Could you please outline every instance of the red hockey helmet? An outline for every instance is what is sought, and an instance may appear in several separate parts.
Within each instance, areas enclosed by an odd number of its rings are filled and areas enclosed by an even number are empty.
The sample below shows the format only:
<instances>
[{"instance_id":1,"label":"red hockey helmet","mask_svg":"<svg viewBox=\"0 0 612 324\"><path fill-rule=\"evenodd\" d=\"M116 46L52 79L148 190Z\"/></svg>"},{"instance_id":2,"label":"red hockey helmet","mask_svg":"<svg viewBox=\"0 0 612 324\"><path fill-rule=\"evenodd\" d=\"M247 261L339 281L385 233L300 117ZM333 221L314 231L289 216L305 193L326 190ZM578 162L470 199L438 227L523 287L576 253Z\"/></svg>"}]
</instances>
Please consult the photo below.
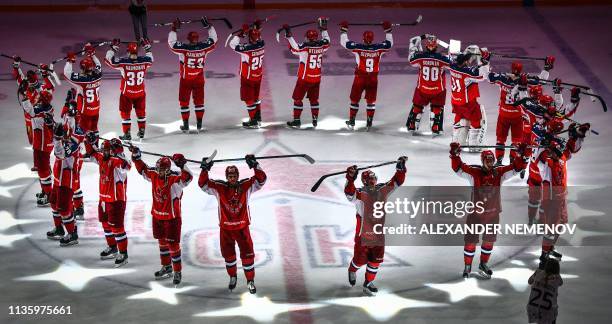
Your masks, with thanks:
<instances>
[{"instance_id":1,"label":"red hockey helmet","mask_svg":"<svg viewBox=\"0 0 612 324\"><path fill-rule=\"evenodd\" d=\"M554 99L549 95L541 95L539 98L539 104L547 108L553 105L554 103Z\"/></svg>"},{"instance_id":2,"label":"red hockey helmet","mask_svg":"<svg viewBox=\"0 0 612 324\"><path fill-rule=\"evenodd\" d=\"M170 171L171 165L171 161L169 157L164 156L159 159L158 160L156 163L156 168L158 173L165 173L169 171Z\"/></svg>"},{"instance_id":3,"label":"red hockey helmet","mask_svg":"<svg viewBox=\"0 0 612 324\"><path fill-rule=\"evenodd\" d=\"M429 51L435 51L437 48L438 44L438 40L436 36L434 35L430 35L428 34L424 40L424 44L426 49Z\"/></svg>"},{"instance_id":4,"label":"red hockey helmet","mask_svg":"<svg viewBox=\"0 0 612 324\"><path fill-rule=\"evenodd\" d=\"M261 34L260 30L255 28L251 28L248 33L249 40L251 43L255 43L259 41L261 38Z\"/></svg>"},{"instance_id":5,"label":"red hockey helmet","mask_svg":"<svg viewBox=\"0 0 612 324\"><path fill-rule=\"evenodd\" d=\"M80 61L80 65L81 69L85 71L89 71L93 70L94 66L94 64L93 60L89 57L85 57Z\"/></svg>"},{"instance_id":6,"label":"red hockey helmet","mask_svg":"<svg viewBox=\"0 0 612 324\"><path fill-rule=\"evenodd\" d=\"M306 31L305 36L307 40L312 42L317 40L319 36L319 34L316 30L312 29L310 29Z\"/></svg>"},{"instance_id":7,"label":"red hockey helmet","mask_svg":"<svg viewBox=\"0 0 612 324\"><path fill-rule=\"evenodd\" d=\"M26 73L26 78L28 82L28 83L32 84L36 84L38 81L38 77L37 73L33 70L28 70Z\"/></svg>"},{"instance_id":8,"label":"red hockey helmet","mask_svg":"<svg viewBox=\"0 0 612 324\"><path fill-rule=\"evenodd\" d=\"M564 125L563 124L561 120L557 119L551 119L547 124L547 129L549 133L553 133L554 134L558 133L563 130Z\"/></svg>"},{"instance_id":9,"label":"red hockey helmet","mask_svg":"<svg viewBox=\"0 0 612 324\"><path fill-rule=\"evenodd\" d=\"M138 44L135 42L129 42L127 46L127 51L129 54L136 55L138 54Z\"/></svg>"},{"instance_id":10,"label":"red hockey helmet","mask_svg":"<svg viewBox=\"0 0 612 324\"><path fill-rule=\"evenodd\" d=\"M375 185L376 183L377 178L375 173L373 171L369 170L366 170L361 173L361 180L363 185L366 186L371 185ZM371 183L372 178L374 181L374 183Z\"/></svg>"},{"instance_id":11,"label":"red hockey helmet","mask_svg":"<svg viewBox=\"0 0 612 324\"><path fill-rule=\"evenodd\" d=\"M53 97L52 96L51 92L47 91L41 91L40 95L39 96L39 102L41 102L43 104L47 105L51 103Z\"/></svg>"},{"instance_id":12,"label":"red hockey helmet","mask_svg":"<svg viewBox=\"0 0 612 324\"><path fill-rule=\"evenodd\" d=\"M118 138L114 138L110 140L111 147L114 154L119 154L124 152L122 141Z\"/></svg>"},{"instance_id":13,"label":"red hockey helmet","mask_svg":"<svg viewBox=\"0 0 612 324\"><path fill-rule=\"evenodd\" d=\"M110 140L105 140L102 144L102 150L108 152L110 152L112 147Z\"/></svg>"},{"instance_id":14,"label":"red hockey helmet","mask_svg":"<svg viewBox=\"0 0 612 324\"><path fill-rule=\"evenodd\" d=\"M519 76L522 72L523 68L523 64L521 62L515 61L511 63L511 71L513 75Z\"/></svg>"},{"instance_id":15,"label":"red hockey helmet","mask_svg":"<svg viewBox=\"0 0 612 324\"><path fill-rule=\"evenodd\" d=\"M373 42L374 38L374 33L371 31L365 31L363 34L363 39L364 43L369 44L371 44Z\"/></svg>"},{"instance_id":16,"label":"red hockey helmet","mask_svg":"<svg viewBox=\"0 0 612 324\"><path fill-rule=\"evenodd\" d=\"M196 32L194 31L192 31L188 33L187 38L189 42L193 43L197 43L199 40L199 34Z\"/></svg>"},{"instance_id":17,"label":"red hockey helmet","mask_svg":"<svg viewBox=\"0 0 612 324\"><path fill-rule=\"evenodd\" d=\"M543 92L543 90L542 86L538 84L529 88L529 93L530 97L535 98L533 99L538 99L542 96Z\"/></svg>"}]
</instances>

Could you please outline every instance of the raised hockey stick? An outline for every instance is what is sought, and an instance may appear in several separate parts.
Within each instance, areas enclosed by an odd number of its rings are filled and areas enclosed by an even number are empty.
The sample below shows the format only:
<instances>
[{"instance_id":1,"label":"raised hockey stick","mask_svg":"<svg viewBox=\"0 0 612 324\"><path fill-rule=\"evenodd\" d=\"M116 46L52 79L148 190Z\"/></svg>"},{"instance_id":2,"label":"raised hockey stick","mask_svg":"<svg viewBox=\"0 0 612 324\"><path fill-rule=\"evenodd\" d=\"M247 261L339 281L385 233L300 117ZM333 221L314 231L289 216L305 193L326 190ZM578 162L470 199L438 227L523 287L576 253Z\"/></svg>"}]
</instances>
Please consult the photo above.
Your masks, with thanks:
<instances>
[{"instance_id":1,"label":"raised hockey stick","mask_svg":"<svg viewBox=\"0 0 612 324\"><path fill-rule=\"evenodd\" d=\"M140 41L120 41L121 44L125 44L134 43L140 44ZM161 41L156 39L154 40L149 40L149 42L153 44L157 44L161 43ZM112 44L112 40L108 41L101 42L102 43ZM97 45L95 44L101 43L99 42L89 42L93 45Z\"/></svg>"},{"instance_id":2,"label":"raised hockey stick","mask_svg":"<svg viewBox=\"0 0 612 324\"><path fill-rule=\"evenodd\" d=\"M517 146L507 145L463 145L459 147L462 148L468 148L466 149L473 148L485 148L504 149L517 149ZM543 147L545 146L527 146L527 148L538 148Z\"/></svg>"},{"instance_id":3,"label":"raised hockey stick","mask_svg":"<svg viewBox=\"0 0 612 324\"><path fill-rule=\"evenodd\" d=\"M311 192L315 192L320 186L324 180L330 177L347 173L346 169L345 171L342 171L326 174L320 177L311 189ZM397 160L393 161L390 161L378 164L371 165L357 168L356 170L359 171L372 168L384 166L392 164L397 163Z\"/></svg>"},{"instance_id":4,"label":"raised hockey stick","mask_svg":"<svg viewBox=\"0 0 612 324\"><path fill-rule=\"evenodd\" d=\"M97 44L93 44L91 45L95 48L100 47L105 45L109 45L112 43L109 41L107 42L102 42ZM68 59L68 56L64 56L66 57L56 59L51 62L51 64L55 64L57 63ZM75 53L76 55L80 55L84 53L85 51L84 49Z\"/></svg>"},{"instance_id":5,"label":"raised hockey stick","mask_svg":"<svg viewBox=\"0 0 612 324\"><path fill-rule=\"evenodd\" d=\"M544 57L540 57L520 56L507 54L503 54L499 53L491 52L492 57L508 58L515 59L529 60L546 61L546 58Z\"/></svg>"},{"instance_id":6,"label":"raised hockey stick","mask_svg":"<svg viewBox=\"0 0 612 324\"><path fill-rule=\"evenodd\" d=\"M394 27L399 26L414 26L419 24L422 20L422 16L420 14L414 22L404 23L393 23L390 25ZM347 25L352 26L380 26L384 23L381 22L377 23L350 23Z\"/></svg>"},{"instance_id":7,"label":"raised hockey stick","mask_svg":"<svg viewBox=\"0 0 612 324\"><path fill-rule=\"evenodd\" d=\"M238 29L231 32L226 39L224 46L227 47L228 44L230 39L234 36L238 34L242 31L242 29ZM261 20L262 23L266 23L275 18L276 17L275 15L271 15ZM253 28L255 24L255 22L254 22L250 24L250 28Z\"/></svg>"},{"instance_id":8,"label":"raised hockey stick","mask_svg":"<svg viewBox=\"0 0 612 324\"><path fill-rule=\"evenodd\" d=\"M40 65L28 61L22 60L20 62L27 65L39 68L40 69L41 69ZM8 58L14 60L14 56L10 56L5 54L0 54L1 58L2 57ZM48 68L47 68L43 70L45 70L50 72L54 72L52 69Z\"/></svg>"},{"instance_id":9,"label":"raised hockey stick","mask_svg":"<svg viewBox=\"0 0 612 324\"><path fill-rule=\"evenodd\" d=\"M573 83L561 82L560 85L570 86L586 90L591 90L591 88L589 86L574 84ZM535 77L537 78L528 78L531 80L535 80L541 83L545 84L549 84L551 85L555 83L555 81L554 80L550 80L542 79Z\"/></svg>"},{"instance_id":10,"label":"raised hockey stick","mask_svg":"<svg viewBox=\"0 0 612 324\"><path fill-rule=\"evenodd\" d=\"M304 159L311 164L315 164L315 160L310 156L306 154L290 154L288 155L280 155L264 156L254 157L258 160L267 159L273 159L288 158L299 157ZM235 158L223 159L213 160L213 162L217 163L221 162L225 162L240 161L245 160L245 156L240 158Z\"/></svg>"},{"instance_id":11,"label":"raised hockey stick","mask_svg":"<svg viewBox=\"0 0 612 324\"><path fill-rule=\"evenodd\" d=\"M587 86L570 83L564 82L559 83L562 85L570 86L578 88L585 90L580 93L591 97L591 101L595 103L595 99L599 100L602 106L603 111L607 113L607 105L606 103L601 96L594 93L593 93L591 88ZM539 81L540 83L549 85L553 85L554 81L555 80L547 80L536 78L535 80Z\"/></svg>"},{"instance_id":12,"label":"raised hockey stick","mask_svg":"<svg viewBox=\"0 0 612 324\"><path fill-rule=\"evenodd\" d=\"M140 150L141 155L142 154L160 157L171 157L170 155ZM122 146L127 148L130 149L135 146L131 142L127 144L122 141ZM211 160L216 156L217 152L216 148L211 155L207 158L207 161ZM197 164L201 164L201 161L190 159L186 159L187 162L195 163ZM107 141L109 140L101 137L97 137L101 140Z\"/></svg>"},{"instance_id":13,"label":"raised hockey stick","mask_svg":"<svg viewBox=\"0 0 612 324\"><path fill-rule=\"evenodd\" d=\"M599 100L602 106L603 111L606 112L607 112L607 105L606 103L601 96L593 93L587 92L582 92L582 94L593 97Z\"/></svg>"},{"instance_id":14,"label":"raised hockey stick","mask_svg":"<svg viewBox=\"0 0 612 324\"><path fill-rule=\"evenodd\" d=\"M226 26L228 29L232 29L234 27L228 19L224 17L220 17L222 18L207 18L207 20L212 21L223 21ZM151 26L158 27L165 26L169 26L173 25L173 22L166 22L162 23L155 23ZM201 22L203 17L202 18L186 20L187 21L181 21L182 24L188 24L197 22Z\"/></svg>"},{"instance_id":15,"label":"raised hockey stick","mask_svg":"<svg viewBox=\"0 0 612 324\"><path fill-rule=\"evenodd\" d=\"M581 123L562 114L558 113L557 113L556 117L562 118L566 120L567 120L572 123L576 123L578 125L582 124ZM596 135L599 135L599 132L595 130L591 129L589 129L590 132Z\"/></svg>"},{"instance_id":16,"label":"raised hockey stick","mask_svg":"<svg viewBox=\"0 0 612 324\"><path fill-rule=\"evenodd\" d=\"M288 26L290 29L312 24L317 23L317 21L308 21L310 22L306 22ZM280 33L286 28L282 28L282 27L278 29L276 33L276 38L277 42L280 42Z\"/></svg>"}]
</instances>

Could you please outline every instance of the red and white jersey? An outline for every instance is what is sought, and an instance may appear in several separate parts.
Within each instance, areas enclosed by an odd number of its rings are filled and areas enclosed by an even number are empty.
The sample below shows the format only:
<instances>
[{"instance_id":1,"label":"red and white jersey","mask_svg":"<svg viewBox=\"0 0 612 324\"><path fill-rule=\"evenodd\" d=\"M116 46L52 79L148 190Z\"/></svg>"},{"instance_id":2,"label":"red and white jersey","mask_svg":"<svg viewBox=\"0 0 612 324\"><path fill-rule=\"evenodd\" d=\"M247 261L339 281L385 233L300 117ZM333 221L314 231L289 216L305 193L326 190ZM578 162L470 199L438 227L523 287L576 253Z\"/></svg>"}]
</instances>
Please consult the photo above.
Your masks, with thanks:
<instances>
[{"instance_id":1,"label":"red and white jersey","mask_svg":"<svg viewBox=\"0 0 612 324\"><path fill-rule=\"evenodd\" d=\"M191 80L204 77L204 72L207 54L216 48L217 36L215 29L211 26L208 30L209 37L206 41L193 44L187 44L178 41L176 32L170 31L168 35L168 46L173 53L177 54L179 58L181 79Z\"/></svg>"},{"instance_id":2,"label":"red and white jersey","mask_svg":"<svg viewBox=\"0 0 612 324\"><path fill-rule=\"evenodd\" d=\"M154 60L153 55L150 51L145 54L145 56L139 56L134 59L127 57L116 58L114 51L111 49L106 52L105 63L110 67L120 71L122 79L121 80L120 90L122 95L132 98L140 97L145 95L145 76L147 71L151 66Z\"/></svg>"},{"instance_id":3,"label":"red and white jersey","mask_svg":"<svg viewBox=\"0 0 612 324\"><path fill-rule=\"evenodd\" d=\"M445 87L446 77L446 71L449 67L450 63L450 58L439 53L435 52L420 51L411 46L409 58L409 62L411 66L419 68L417 83L417 87L421 93L433 95L446 91Z\"/></svg>"},{"instance_id":4,"label":"red and white jersey","mask_svg":"<svg viewBox=\"0 0 612 324\"><path fill-rule=\"evenodd\" d=\"M161 177L154 168L149 168L141 159L133 160L137 170L144 178L152 184L152 196L153 202L151 212L154 219L161 220L167 220L181 217L181 201L183 193L183 189L192 181L193 177L190 171L185 165L179 174L173 171L165 178Z\"/></svg>"},{"instance_id":5,"label":"red and white jersey","mask_svg":"<svg viewBox=\"0 0 612 324\"><path fill-rule=\"evenodd\" d=\"M345 48L351 51L355 56L357 66L355 72L357 74L378 73L380 60L384 54L389 51L393 44L393 38L391 33L386 33L386 40L380 43L364 44L357 43L348 39L347 33L341 33L340 44Z\"/></svg>"},{"instance_id":6,"label":"red and white jersey","mask_svg":"<svg viewBox=\"0 0 612 324\"><path fill-rule=\"evenodd\" d=\"M38 100L38 97L41 91L47 91L52 93L55 89L55 84L48 75L42 79L42 82L38 83L36 87L28 87L26 94L32 104L36 104ZM26 77L20 67L16 67L18 68L13 68L13 77L16 79L18 86Z\"/></svg>"},{"instance_id":7,"label":"red and white jersey","mask_svg":"<svg viewBox=\"0 0 612 324\"><path fill-rule=\"evenodd\" d=\"M322 39L311 42L307 41L303 43L298 44L293 37L287 38L291 53L299 57L299 67L297 77L301 80L311 83L320 83L322 72L322 60L324 53L330 48L330 38L327 30L321 31Z\"/></svg>"},{"instance_id":8,"label":"red and white jersey","mask_svg":"<svg viewBox=\"0 0 612 324\"><path fill-rule=\"evenodd\" d=\"M490 83L498 85L500 89L499 112L499 116L510 118L517 118L522 116L523 112L520 106L515 104L519 98L517 91L514 90L518 84L519 78L509 73L500 73L490 72L488 75L488 79ZM549 75L548 71L542 70L538 78L539 79L547 79ZM538 84L537 79L528 79L528 85L531 86Z\"/></svg>"},{"instance_id":9,"label":"red and white jersey","mask_svg":"<svg viewBox=\"0 0 612 324\"><path fill-rule=\"evenodd\" d=\"M249 206L250 195L262 188L266 181L266 175L258 165L255 170L255 175L248 179L240 180L236 186L230 186L226 181L211 180L206 170L202 171L199 178L198 184L203 191L216 197L219 206L218 215L220 228L227 230L237 230L248 226L251 220Z\"/></svg>"},{"instance_id":10,"label":"red and white jersey","mask_svg":"<svg viewBox=\"0 0 612 324\"><path fill-rule=\"evenodd\" d=\"M32 105L29 99L25 99L21 104L26 114L30 117L33 133L33 137L32 146L34 150L49 152L53 151L53 126L45 124L44 120L46 115L50 113L53 117L53 107L50 105L44 105L40 104Z\"/></svg>"},{"instance_id":11,"label":"red and white jersey","mask_svg":"<svg viewBox=\"0 0 612 324\"><path fill-rule=\"evenodd\" d=\"M72 138L66 139L53 139L54 147L53 151L55 156L55 160L53 169L54 181L54 186L68 187L74 189L75 187L75 182L78 178L78 168L80 149L80 144Z\"/></svg>"},{"instance_id":12,"label":"red and white jersey","mask_svg":"<svg viewBox=\"0 0 612 324\"><path fill-rule=\"evenodd\" d=\"M550 154L541 154L538 160L538 166L543 184L550 187L554 188L553 193L564 194L567 187L567 163L572 157L576 153L581 149L583 138L570 138L564 150L562 155L559 159L555 159L550 156Z\"/></svg>"},{"instance_id":13,"label":"red and white jersey","mask_svg":"<svg viewBox=\"0 0 612 324\"><path fill-rule=\"evenodd\" d=\"M363 233L373 233L373 227L374 205L377 202L385 202L390 195L399 187L402 185L405 179L406 170L397 170L392 178L392 179L385 183L377 184L374 190L366 190L366 188L356 188L354 182L355 181L346 181L344 192L348 200L353 203L356 208L357 226L355 236L356 241ZM383 224L384 222L384 214L382 217L374 217ZM363 219L365 215L370 221L364 222ZM363 225L367 225L365 229Z\"/></svg>"},{"instance_id":14,"label":"red and white jersey","mask_svg":"<svg viewBox=\"0 0 612 324\"><path fill-rule=\"evenodd\" d=\"M489 65L485 65L472 67L461 67L454 63L450 65L451 83L451 103L454 105L464 105L470 102L476 101L479 96L479 88L477 82L481 82L484 81L489 72Z\"/></svg>"},{"instance_id":15,"label":"red and white jersey","mask_svg":"<svg viewBox=\"0 0 612 324\"><path fill-rule=\"evenodd\" d=\"M76 87L78 95L78 100L77 100L80 113L86 116L99 116L100 100L99 90L102 78L101 65L99 60L95 55L91 57L95 64L95 68L91 74L88 74L73 72L73 64L70 62L66 62L64 69L64 76L69 83Z\"/></svg>"},{"instance_id":16,"label":"red and white jersey","mask_svg":"<svg viewBox=\"0 0 612 324\"><path fill-rule=\"evenodd\" d=\"M104 159L103 153L96 150L90 143L85 143L85 147L87 152L99 166L99 200L105 202L126 201L127 181L127 174L131 167L130 163L122 153L115 156L111 156L107 159Z\"/></svg>"},{"instance_id":17,"label":"red and white jersey","mask_svg":"<svg viewBox=\"0 0 612 324\"><path fill-rule=\"evenodd\" d=\"M265 44L263 40L260 40L253 44L249 43L241 44L239 43L240 39L238 36L233 36L229 43L230 48L241 55L240 74L241 78L251 81L258 81L262 79L263 75L263 60L265 52Z\"/></svg>"}]
</instances>

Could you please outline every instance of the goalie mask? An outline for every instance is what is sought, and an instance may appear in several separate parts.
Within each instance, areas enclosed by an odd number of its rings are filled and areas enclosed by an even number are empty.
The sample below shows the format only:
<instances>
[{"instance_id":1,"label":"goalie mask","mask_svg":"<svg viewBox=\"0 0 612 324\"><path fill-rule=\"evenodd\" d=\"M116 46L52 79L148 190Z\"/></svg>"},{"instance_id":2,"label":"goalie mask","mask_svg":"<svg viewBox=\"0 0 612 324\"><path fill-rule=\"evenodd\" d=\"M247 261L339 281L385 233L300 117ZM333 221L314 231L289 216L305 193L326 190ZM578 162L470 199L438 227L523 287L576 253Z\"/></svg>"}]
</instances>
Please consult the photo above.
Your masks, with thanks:
<instances>
[{"instance_id":1,"label":"goalie mask","mask_svg":"<svg viewBox=\"0 0 612 324\"><path fill-rule=\"evenodd\" d=\"M469 65L480 64L480 56L481 52L480 49L477 45L471 45L467 47L466 47L463 54L467 56L467 64Z\"/></svg>"},{"instance_id":2,"label":"goalie mask","mask_svg":"<svg viewBox=\"0 0 612 324\"><path fill-rule=\"evenodd\" d=\"M428 34L424 40L423 44L424 42L425 49L431 52L435 52L437 48L438 44L438 40L436 36Z\"/></svg>"}]
</instances>

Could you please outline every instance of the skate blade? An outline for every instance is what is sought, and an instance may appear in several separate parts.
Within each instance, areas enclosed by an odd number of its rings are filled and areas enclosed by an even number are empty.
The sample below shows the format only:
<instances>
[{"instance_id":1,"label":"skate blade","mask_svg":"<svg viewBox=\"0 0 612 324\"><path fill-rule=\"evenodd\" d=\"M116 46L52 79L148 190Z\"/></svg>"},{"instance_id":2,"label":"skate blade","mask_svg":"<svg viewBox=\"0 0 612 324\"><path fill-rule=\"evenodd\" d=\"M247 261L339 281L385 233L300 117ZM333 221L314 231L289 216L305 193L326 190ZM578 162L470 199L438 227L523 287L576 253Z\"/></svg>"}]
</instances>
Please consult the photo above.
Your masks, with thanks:
<instances>
[{"instance_id":1,"label":"skate blade","mask_svg":"<svg viewBox=\"0 0 612 324\"><path fill-rule=\"evenodd\" d=\"M171 274L166 274L168 275L159 276L155 276L155 280L160 280L167 279L171 277Z\"/></svg>"},{"instance_id":2,"label":"skate blade","mask_svg":"<svg viewBox=\"0 0 612 324\"><path fill-rule=\"evenodd\" d=\"M37 206L38 208L42 208L49 207L50 205L50 203L42 204L38 204L37 202Z\"/></svg>"},{"instance_id":3,"label":"skate blade","mask_svg":"<svg viewBox=\"0 0 612 324\"><path fill-rule=\"evenodd\" d=\"M54 241L58 241L61 240L62 236L55 237L47 236L47 239Z\"/></svg>"},{"instance_id":4,"label":"skate blade","mask_svg":"<svg viewBox=\"0 0 612 324\"><path fill-rule=\"evenodd\" d=\"M369 297L377 296L376 295L376 293L364 288L363 291L364 295L368 296Z\"/></svg>"},{"instance_id":5,"label":"skate blade","mask_svg":"<svg viewBox=\"0 0 612 324\"><path fill-rule=\"evenodd\" d=\"M62 247L66 247L76 245L78 244L78 241L70 241L72 242L64 243L60 243L61 248Z\"/></svg>"},{"instance_id":6,"label":"skate blade","mask_svg":"<svg viewBox=\"0 0 612 324\"><path fill-rule=\"evenodd\" d=\"M103 256L105 257L101 256L100 259L103 260L109 260L116 259L117 255L118 254L112 254L114 255Z\"/></svg>"},{"instance_id":7,"label":"skate blade","mask_svg":"<svg viewBox=\"0 0 612 324\"><path fill-rule=\"evenodd\" d=\"M485 279L491 279L492 276L481 270L478 271L479 275Z\"/></svg>"},{"instance_id":8,"label":"skate blade","mask_svg":"<svg viewBox=\"0 0 612 324\"><path fill-rule=\"evenodd\" d=\"M127 264L129 262L126 260L120 263L115 263L114 267L117 268L121 267Z\"/></svg>"}]
</instances>

